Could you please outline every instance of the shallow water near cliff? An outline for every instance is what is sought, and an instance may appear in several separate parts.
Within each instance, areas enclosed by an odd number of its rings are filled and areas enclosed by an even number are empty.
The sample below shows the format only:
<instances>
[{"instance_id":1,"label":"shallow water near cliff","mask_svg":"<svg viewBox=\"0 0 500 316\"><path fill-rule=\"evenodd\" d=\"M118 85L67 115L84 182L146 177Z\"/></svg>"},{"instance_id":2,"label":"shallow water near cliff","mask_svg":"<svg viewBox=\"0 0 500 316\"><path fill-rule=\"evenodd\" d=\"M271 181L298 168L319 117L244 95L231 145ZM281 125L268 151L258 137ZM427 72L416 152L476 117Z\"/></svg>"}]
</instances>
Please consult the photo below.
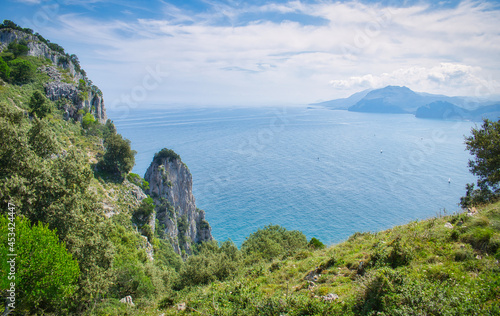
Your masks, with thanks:
<instances>
[{"instance_id":1,"label":"shallow water near cliff","mask_svg":"<svg viewBox=\"0 0 500 316\"><path fill-rule=\"evenodd\" d=\"M220 241L230 238L239 246L249 234L270 223L303 231L308 238L316 237L327 244L338 243L357 231L379 231L414 220L427 218L444 212L451 213L459 211L458 200L465 192L465 184L475 180L466 167L469 156L464 144L464 135L468 135L474 123L415 119L412 115L371 114L314 109L277 107L252 109L139 109L133 109L126 113L109 110L108 115L122 135L131 140L132 146L138 153L133 171L143 176L155 153L165 147L175 150L187 165L193 176L193 190L198 207L205 210L214 237Z\"/></svg>"}]
</instances>

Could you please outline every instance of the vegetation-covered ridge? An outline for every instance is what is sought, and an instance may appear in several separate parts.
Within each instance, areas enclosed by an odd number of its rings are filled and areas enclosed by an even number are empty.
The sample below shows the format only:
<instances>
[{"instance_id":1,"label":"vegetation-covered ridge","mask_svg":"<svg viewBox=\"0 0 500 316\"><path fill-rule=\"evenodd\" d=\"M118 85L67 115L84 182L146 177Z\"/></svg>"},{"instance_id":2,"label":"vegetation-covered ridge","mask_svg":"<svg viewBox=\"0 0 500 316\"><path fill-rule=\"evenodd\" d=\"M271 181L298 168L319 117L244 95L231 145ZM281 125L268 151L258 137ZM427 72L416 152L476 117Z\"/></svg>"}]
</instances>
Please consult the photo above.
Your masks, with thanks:
<instances>
[{"instance_id":1,"label":"vegetation-covered ridge","mask_svg":"<svg viewBox=\"0 0 500 316\"><path fill-rule=\"evenodd\" d=\"M5 19L0 26L0 87L8 83L19 86L30 85L35 89L17 89L12 94L3 96L17 103L26 104L31 94L37 90L56 103L57 108L63 110L66 119L72 118L80 122L85 115L87 121L94 119L102 123L106 122L106 115L101 90L89 80L86 73L81 67L77 55L65 53L62 47L45 39L39 34L34 32L30 29L20 27L11 21Z\"/></svg>"}]
</instances>

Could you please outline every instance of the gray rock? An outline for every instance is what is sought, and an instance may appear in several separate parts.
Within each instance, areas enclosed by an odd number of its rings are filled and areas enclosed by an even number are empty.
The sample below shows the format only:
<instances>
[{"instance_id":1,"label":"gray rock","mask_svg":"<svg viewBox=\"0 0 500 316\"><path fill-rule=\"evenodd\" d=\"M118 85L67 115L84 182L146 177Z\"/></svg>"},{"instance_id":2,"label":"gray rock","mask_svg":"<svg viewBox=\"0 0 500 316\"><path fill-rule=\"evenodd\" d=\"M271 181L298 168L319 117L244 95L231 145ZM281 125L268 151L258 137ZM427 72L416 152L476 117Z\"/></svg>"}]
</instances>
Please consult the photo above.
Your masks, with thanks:
<instances>
[{"instance_id":1,"label":"gray rock","mask_svg":"<svg viewBox=\"0 0 500 316\"><path fill-rule=\"evenodd\" d=\"M333 293L330 293L325 296L322 296L322 299L326 302L331 302L336 300L340 298L339 297L337 294Z\"/></svg>"},{"instance_id":2,"label":"gray rock","mask_svg":"<svg viewBox=\"0 0 500 316\"><path fill-rule=\"evenodd\" d=\"M120 302L127 304L131 306L135 306L135 303L134 305L133 300L131 296L129 296L131 295L127 296L121 299Z\"/></svg>"},{"instance_id":3,"label":"gray rock","mask_svg":"<svg viewBox=\"0 0 500 316\"><path fill-rule=\"evenodd\" d=\"M81 118L78 114L78 110L85 109L92 113L97 120L101 123L105 123L107 119L103 98L95 89L88 91L86 95L81 99L78 93L78 85L80 80L84 80L88 85L90 82L67 56L52 50L46 44L42 42L34 35L26 33L21 31L9 29L0 29L0 52L7 48L10 43L23 40L27 42L28 50L27 56L41 57L48 59L53 63L53 66L40 67L38 70L48 74L52 81L45 86L46 95L50 100L55 101L65 98L69 100L71 104L67 104L62 108L65 112L65 119L71 119L80 120ZM62 76L57 66L68 71L71 76L72 83L66 82L62 82Z\"/></svg>"},{"instance_id":4,"label":"gray rock","mask_svg":"<svg viewBox=\"0 0 500 316\"><path fill-rule=\"evenodd\" d=\"M160 161L153 161L147 170L144 179L149 182L150 189L149 194L155 201L158 206L162 206L162 200L167 201L170 207L161 207L157 209L156 217L161 225L165 226L165 232L175 251L180 255L183 248L189 255L191 252L191 243L197 243L205 241L213 240L211 233L211 228L205 218L205 211L197 209L192 191L192 176L190 172L180 159L169 159L165 158ZM187 226L184 231L179 231L179 222L187 220Z\"/></svg>"}]
</instances>

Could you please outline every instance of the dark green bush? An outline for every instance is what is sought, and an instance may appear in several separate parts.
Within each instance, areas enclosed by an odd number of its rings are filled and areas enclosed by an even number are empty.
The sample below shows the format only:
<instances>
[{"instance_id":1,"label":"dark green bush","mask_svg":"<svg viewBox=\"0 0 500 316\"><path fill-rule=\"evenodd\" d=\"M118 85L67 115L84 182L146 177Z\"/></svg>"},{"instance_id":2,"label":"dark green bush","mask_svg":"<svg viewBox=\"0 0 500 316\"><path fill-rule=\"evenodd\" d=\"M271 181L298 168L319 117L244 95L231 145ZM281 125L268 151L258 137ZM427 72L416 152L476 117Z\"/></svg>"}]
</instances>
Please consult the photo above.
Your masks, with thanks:
<instances>
[{"instance_id":1,"label":"dark green bush","mask_svg":"<svg viewBox=\"0 0 500 316\"><path fill-rule=\"evenodd\" d=\"M51 112L52 108L51 104L50 103L47 99L41 92L37 91L35 91L31 97L29 103L30 110L32 114L36 115L37 117L41 119Z\"/></svg>"},{"instance_id":2,"label":"dark green bush","mask_svg":"<svg viewBox=\"0 0 500 316\"><path fill-rule=\"evenodd\" d=\"M314 237L312 237L308 244L310 248L315 249L321 249L325 248L325 245L318 239Z\"/></svg>"},{"instance_id":3,"label":"dark green bush","mask_svg":"<svg viewBox=\"0 0 500 316\"><path fill-rule=\"evenodd\" d=\"M15 230L9 230L9 220L0 215L0 256L5 259L0 264L1 273L3 277L0 280L2 296L6 298L6 290L10 288L10 283L14 281L16 291L15 312L22 314L32 314L67 310L70 304L70 298L76 289L76 283L80 273L78 263L72 255L67 252L65 243L61 243L55 231L50 230L47 224L38 223L32 226L28 219L16 217L15 222ZM11 266L7 261L8 253L15 253L15 279L6 278ZM7 236L15 238L12 244L13 252L8 249ZM7 233L11 232L12 236Z\"/></svg>"},{"instance_id":4,"label":"dark green bush","mask_svg":"<svg viewBox=\"0 0 500 316\"><path fill-rule=\"evenodd\" d=\"M36 68L33 63L27 60L21 59L16 59L9 62L9 66L11 70L10 73L10 77L11 81L15 84L25 84L31 82L33 79L35 74Z\"/></svg>"},{"instance_id":5,"label":"dark green bush","mask_svg":"<svg viewBox=\"0 0 500 316\"><path fill-rule=\"evenodd\" d=\"M99 169L111 175L122 178L132 169L135 163L135 157L136 151L131 149L130 141L117 134L110 134L104 141L104 146L106 151L102 158L97 165Z\"/></svg>"},{"instance_id":6,"label":"dark green bush","mask_svg":"<svg viewBox=\"0 0 500 316\"><path fill-rule=\"evenodd\" d=\"M0 78L6 81L8 81L10 77L10 72L11 70L7 63L7 62L4 61L2 57L0 57Z\"/></svg>"},{"instance_id":7,"label":"dark green bush","mask_svg":"<svg viewBox=\"0 0 500 316\"><path fill-rule=\"evenodd\" d=\"M163 159L167 159L168 161L175 160L179 160L181 159L179 155L172 150L171 149L163 148L162 150L154 155L154 161L157 163L161 163L162 158Z\"/></svg>"},{"instance_id":8,"label":"dark green bush","mask_svg":"<svg viewBox=\"0 0 500 316\"><path fill-rule=\"evenodd\" d=\"M243 243L241 249L243 253L247 256L255 254L266 260L271 260L279 256L290 255L298 251L307 247L307 240L304 234L299 231L290 231L278 225L268 225L262 229L258 229L256 232L251 234Z\"/></svg>"}]
</instances>

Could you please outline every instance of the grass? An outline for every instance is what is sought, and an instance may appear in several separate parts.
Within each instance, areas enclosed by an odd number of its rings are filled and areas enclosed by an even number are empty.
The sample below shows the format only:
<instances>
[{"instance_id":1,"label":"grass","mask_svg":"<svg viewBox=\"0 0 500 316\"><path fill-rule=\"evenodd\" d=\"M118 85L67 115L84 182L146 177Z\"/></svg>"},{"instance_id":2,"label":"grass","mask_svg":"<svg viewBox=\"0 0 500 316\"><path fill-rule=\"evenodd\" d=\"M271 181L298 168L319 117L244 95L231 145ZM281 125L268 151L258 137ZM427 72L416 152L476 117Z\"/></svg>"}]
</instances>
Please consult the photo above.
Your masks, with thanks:
<instances>
[{"instance_id":1,"label":"grass","mask_svg":"<svg viewBox=\"0 0 500 316\"><path fill-rule=\"evenodd\" d=\"M500 315L500 250L500 202L485 207L472 217L461 214L438 217L422 221L416 221L378 233L357 233L344 242L326 249L296 253L295 257L278 258L269 263L261 262L241 267L236 277L224 282L214 282L208 285L189 288L177 293L174 300L167 300L173 307L162 306L159 310L166 315L179 314L175 304L186 303L188 309L180 314L231 315L408 315L412 314L429 315ZM313 283L304 279L312 270L317 272L317 281ZM328 303L322 298L329 294L338 294L338 299ZM155 314L151 309L146 308L140 312ZM445 223L452 223L453 229L445 227Z\"/></svg>"}]
</instances>

